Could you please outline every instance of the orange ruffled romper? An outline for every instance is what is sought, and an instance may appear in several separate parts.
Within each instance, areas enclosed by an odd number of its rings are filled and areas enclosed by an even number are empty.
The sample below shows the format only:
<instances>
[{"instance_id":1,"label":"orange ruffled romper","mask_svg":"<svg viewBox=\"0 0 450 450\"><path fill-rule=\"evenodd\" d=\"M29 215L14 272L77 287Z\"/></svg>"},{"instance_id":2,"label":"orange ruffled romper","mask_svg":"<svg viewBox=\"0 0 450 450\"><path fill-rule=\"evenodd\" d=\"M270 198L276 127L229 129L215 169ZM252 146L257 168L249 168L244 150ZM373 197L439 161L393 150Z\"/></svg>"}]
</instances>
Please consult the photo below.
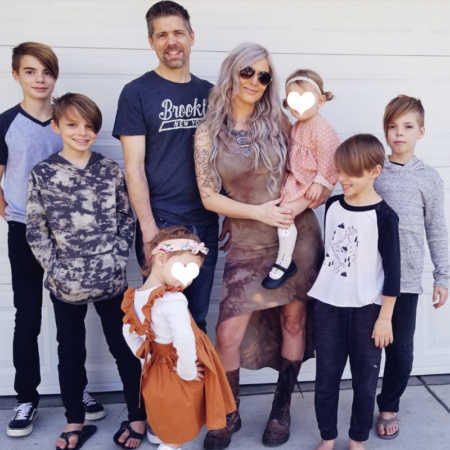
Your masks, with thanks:
<instances>
[{"instance_id":1,"label":"orange ruffled romper","mask_svg":"<svg viewBox=\"0 0 450 450\"><path fill-rule=\"evenodd\" d=\"M219 358L212 344L204 332L199 329L191 317L191 325L194 333L198 360L205 368L204 379L200 381L186 381L179 377L176 371L177 354L173 344L162 344L155 342L155 336L151 328L151 309L156 299L164 296L166 291L177 292L182 289L162 286L150 292L148 301L142 309L145 317L144 323L140 322L134 311L134 288L130 288L125 292L122 307L125 314L123 322L130 325L130 331L146 337L144 342L135 354L144 360L141 379L141 390L145 403L147 419L152 430L163 442L181 444L193 440L205 424L209 431L226 427L226 415L236 410L235 401Z\"/></svg>"}]
</instances>

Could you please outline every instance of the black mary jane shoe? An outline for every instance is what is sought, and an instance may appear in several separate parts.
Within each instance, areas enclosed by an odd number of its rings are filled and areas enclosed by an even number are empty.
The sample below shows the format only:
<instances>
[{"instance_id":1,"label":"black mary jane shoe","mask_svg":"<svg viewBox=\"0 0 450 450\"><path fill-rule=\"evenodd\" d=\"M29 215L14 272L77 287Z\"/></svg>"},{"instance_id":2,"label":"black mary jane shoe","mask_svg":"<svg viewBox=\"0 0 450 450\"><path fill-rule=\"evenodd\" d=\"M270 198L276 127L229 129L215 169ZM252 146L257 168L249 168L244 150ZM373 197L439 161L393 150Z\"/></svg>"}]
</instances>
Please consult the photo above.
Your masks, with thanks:
<instances>
[{"instance_id":1,"label":"black mary jane shoe","mask_svg":"<svg viewBox=\"0 0 450 450\"><path fill-rule=\"evenodd\" d=\"M294 261L292 261L287 269L279 264L273 264L272 268L276 268L284 272L282 276L278 279L274 279L270 277L270 273L266 276L262 282L262 286L267 289L275 289L281 286L286 280L297 272L297 267Z\"/></svg>"},{"instance_id":2,"label":"black mary jane shoe","mask_svg":"<svg viewBox=\"0 0 450 450\"><path fill-rule=\"evenodd\" d=\"M123 421L120 426L119 430L114 434L113 439L114 443L120 447L124 449L128 449L131 448L124 445L127 443L128 439L136 439L141 441L142 442L145 437L145 433L139 433L132 429L130 423L130 421ZM126 442L121 443L119 440L120 436L126 431L128 431L128 435L125 441Z\"/></svg>"}]
</instances>

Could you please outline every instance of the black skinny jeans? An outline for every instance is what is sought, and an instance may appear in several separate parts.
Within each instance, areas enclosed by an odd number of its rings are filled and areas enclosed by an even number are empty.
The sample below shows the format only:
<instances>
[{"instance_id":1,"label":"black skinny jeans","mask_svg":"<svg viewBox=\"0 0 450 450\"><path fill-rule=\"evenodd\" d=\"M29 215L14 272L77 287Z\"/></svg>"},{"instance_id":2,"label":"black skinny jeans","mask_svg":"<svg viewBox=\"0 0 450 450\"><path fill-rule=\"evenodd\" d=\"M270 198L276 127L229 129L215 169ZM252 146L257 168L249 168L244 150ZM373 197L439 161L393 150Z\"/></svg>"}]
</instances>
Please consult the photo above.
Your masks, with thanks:
<instances>
[{"instance_id":1,"label":"black skinny jeans","mask_svg":"<svg viewBox=\"0 0 450 450\"><path fill-rule=\"evenodd\" d=\"M354 393L349 434L350 438L356 441L367 441L372 424L377 381L380 367L381 349L376 347L371 337L374 325L379 313L380 305L372 304L362 307L337 307L318 301L315 306L314 323L317 357L317 368L315 386L315 408L318 425L322 439L327 440L335 439L338 435L337 428L337 417L340 381L348 358L349 358L352 376L352 385Z\"/></svg>"},{"instance_id":2,"label":"black skinny jeans","mask_svg":"<svg viewBox=\"0 0 450 450\"><path fill-rule=\"evenodd\" d=\"M407 386L413 363L413 344L416 321L416 315L418 300L418 294L401 293L397 299L395 305L392 319L394 342L385 349L386 360L385 365L381 392L377 397L377 401L380 412L398 412L399 408L400 398Z\"/></svg>"},{"instance_id":3,"label":"black skinny jeans","mask_svg":"<svg viewBox=\"0 0 450 450\"><path fill-rule=\"evenodd\" d=\"M41 381L38 342L41 324L43 270L33 254L26 240L26 228L25 224L13 221L8 221L8 254L11 268L14 305L16 310L13 340L13 361L16 373L15 372L14 388L17 394L18 403L30 402L37 406L39 399L37 388Z\"/></svg>"},{"instance_id":4,"label":"black skinny jeans","mask_svg":"<svg viewBox=\"0 0 450 450\"><path fill-rule=\"evenodd\" d=\"M83 392L87 383L85 364L86 355L85 338L86 334L84 321L87 311L87 305L75 305L62 302L50 294L53 303L57 330L58 352L58 371L62 400L65 408L68 423L84 423ZM140 420L145 420L145 410L143 400L139 408L141 363L133 354L126 343L122 333L122 322L123 314L121 307L122 295L110 299L94 303L94 307L100 317L103 330L109 349L115 359L124 389L124 395L128 410L128 417L129 421Z\"/></svg>"}]
</instances>

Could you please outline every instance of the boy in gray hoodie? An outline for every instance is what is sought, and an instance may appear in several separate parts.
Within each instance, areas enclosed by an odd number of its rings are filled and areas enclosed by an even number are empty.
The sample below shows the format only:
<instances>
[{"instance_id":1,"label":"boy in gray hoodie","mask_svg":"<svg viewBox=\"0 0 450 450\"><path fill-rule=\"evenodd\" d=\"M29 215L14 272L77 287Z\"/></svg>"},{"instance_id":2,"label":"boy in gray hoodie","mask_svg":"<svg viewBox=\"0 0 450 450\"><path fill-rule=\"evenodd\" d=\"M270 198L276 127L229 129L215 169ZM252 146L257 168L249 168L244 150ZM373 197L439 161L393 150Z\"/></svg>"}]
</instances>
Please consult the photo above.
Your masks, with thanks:
<instances>
[{"instance_id":1,"label":"boy in gray hoodie","mask_svg":"<svg viewBox=\"0 0 450 450\"><path fill-rule=\"evenodd\" d=\"M375 183L375 189L399 216L399 226L401 261L401 293L396 302L392 322L393 326L394 342L385 349L386 359L381 393L376 397L380 413L377 423L377 435L383 439L392 439L398 436L399 425L397 416L400 398L406 388L413 362L413 345L418 297L423 291L421 284L424 260L424 235L426 237L434 269L433 307L438 308L444 305L448 296L448 278L449 274L448 253L448 238L444 210L443 182L437 171L424 163L415 156L415 144L424 136L424 110L420 100L404 95L400 95L389 102L385 109L383 123L386 140L392 152L386 161L382 172Z\"/></svg>"},{"instance_id":2,"label":"boy in gray hoodie","mask_svg":"<svg viewBox=\"0 0 450 450\"><path fill-rule=\"evenodd\" d=\"M84 425L83 390L86 384L85 360L86 356L84 319L87 311L87 303L92 302L100 317L107 344L116 361L123 385L129 420L123 423L117 434L124 448L136 448L144 438L145 422L145 410L139 403L140 381L140 364L128 347L121 332L123 313L121 309L122 294L127 289L126 268L129 250L133 240L135 222L127 194L124 177L118 164L90 150L101 126L101 112L93 101L83 95L68 93L54 101L52 127L62 137L63 149L35 166L30 175L26 216L26 237L33 253L47 273L45 285L49 290L54 309L58 344L58 366L61 394L66 411L67 425L56 442L56 449L79 448L97 429L91 425Z\"/></svg>"}]
</instances>

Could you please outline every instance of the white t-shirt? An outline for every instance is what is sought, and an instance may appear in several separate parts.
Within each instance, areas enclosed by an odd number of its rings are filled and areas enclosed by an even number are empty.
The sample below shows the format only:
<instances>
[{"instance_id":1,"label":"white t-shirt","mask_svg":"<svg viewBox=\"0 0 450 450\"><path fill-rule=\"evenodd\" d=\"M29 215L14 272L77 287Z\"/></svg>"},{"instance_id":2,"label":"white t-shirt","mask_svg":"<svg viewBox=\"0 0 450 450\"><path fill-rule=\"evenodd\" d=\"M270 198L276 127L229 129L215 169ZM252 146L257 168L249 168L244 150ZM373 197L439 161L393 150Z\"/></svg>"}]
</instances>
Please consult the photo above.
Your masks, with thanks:
<instances>
[{"instance_id":1,"label":"white t-shirt","mask_svg":"<svg viewBox=\"0 0 450 450\"><path fill-rule=\"evenodd\" d=\"M383 201L367 206L352 206L345 202L343 195L330 197L327 203L325 217L325 257L318 276L308 295L325 303L340 307L361 307L372 303L381 304L383 296L398 296L400 292L400 256L398 226L398 218L395 212Z\"/></svg>"},{"instance_id":2,"label":"white t-shirt","mask_svg":"<svg viewBox=\"0 0 450 450\"><path fill-rule=\"evenodd\" d=\"M163 296L155 300L154 305L151 310L151 327L155 335L155 342L163 344L168 344L172 343L176 350L178 356L177 365L177 372L180 377L185 380L192 380L196 378L197 374L197 368L196 363L197 359L195 337L192 329L187 300L183 293L179 292L166 292ZM142 291L136 290L134 296L134 308L137 318L143 323L145 319L142 308L147 303L150 293L157 287ZM135 354L145 340L145 336L139 335L135 332L130 333L130 324L124 324L123 329L123 335L128 345L133 352Z\"/></svg>"}]
</instances>

